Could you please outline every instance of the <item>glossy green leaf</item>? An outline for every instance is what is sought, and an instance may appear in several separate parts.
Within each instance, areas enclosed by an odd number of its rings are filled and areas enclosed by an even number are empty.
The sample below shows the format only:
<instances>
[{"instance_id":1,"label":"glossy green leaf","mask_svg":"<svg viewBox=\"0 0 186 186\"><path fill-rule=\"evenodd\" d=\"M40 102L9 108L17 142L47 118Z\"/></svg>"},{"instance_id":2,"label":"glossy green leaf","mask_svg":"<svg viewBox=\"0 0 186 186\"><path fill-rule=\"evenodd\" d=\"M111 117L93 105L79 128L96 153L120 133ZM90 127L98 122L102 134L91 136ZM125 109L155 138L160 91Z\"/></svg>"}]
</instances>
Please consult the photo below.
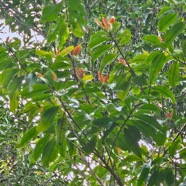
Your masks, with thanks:
<instances>
[{"instance_id":1,"label":"glossy green leaf","mask_svg":"<svg viewBox=\"0 0 186 186\"><path fill-rule=\"evenodd\" d=\"M82 80L85 82L91 81L93 79L93 75L85 75Z\"/></svg>"},{"instance_id":2,"label":"glossy green leaf","mask_svg":"<svg viewBox=\"0 0 186 186\"><path fill-rule=\"evenodd\" d=\"M175 13L171 13L167 14L165 16L161 17L161 18L158 23L158 25L159 31L163 32L173 23L174 23L177 18L177 14Z\"/></svg>"},{"instance_id":3,"label":"glossy green leaf","mask_svg":"<svg viewBox=\"0 0 186 186\"><path fill-rule=\"evenodd\" d=\"M159 178L160 174L159 176L159 171L157 168L156 171L155 169L150 177L148 184L149 186L160 185Z\"/></svg>"},{"instance_id":4,"label":"glossy green leaf","mask_svg":"<svg viewBox=\"0 0 186 186\"><path fill-rule=\"evenodd\" d=\"M35 126L29 129L29 130L25 132L20 142L18 143L17 147L19 148L23 147L28 144L29 141L37 136L38 133L36 129L38 127Z\"/></svg>"},{"instance_id":5,"label":"glossy green leaf","mask_svg":"<svg viewBox=\"0 0 186 186\"><path fill-rule=\"evenodd\" d=\"M179 63L178 62L174 62L170 67L170 69L168 73L168 77L170 85L174 88L178 82L179 81L180 73Z\"/></svg>"},{"instance_id":6,"label":"glossy green leaf","mask_svg":"<svg viewBox=\"0 0 186 186\"><path fill-rule=\"evenodd\" d=\"M139 54L137 55L132 59L132 63L145 63L146 59L148 56L148 54Z\"/></svg>"},{"instance_id":7,"label":"glossy green leaf","mask_svg":"<svg viewBox=\"0 0 186 186\"><path fill-rule=\"evenodd\" d=\"M46 145L43 151L42 157L42 161L43 165L47 167L49 164L51 162L55 160L57 156L58 151L57 148L55 140L50 140Z\"/></svg>"},{"instance_id":8,"label":"glossy green leaf","mask_svg":"<svg viewBox=\"0 0 186 186\"><path fill-rule=\"evenodd\" d=\"M158 131L156 135L156 139L155 140L157 145L159 146L163 146L167 138L166 137L166 132L164 131L163 133Z\"/></svg>"},{"instance_id":9,"label":"glossy green leaf","mask_svg":"<svg viewBox=\"0 0 186 186\"><path fill-rule=\"evenodd\" d=\"M178 35L184 31L185 25L183 22L178 23L176 24L167 31L164 36L164 40L166 45L169 46L174 40Z\"/></svg>"},{"instance_id":10,"label":"glossy green leaf","mask_svg":"<svg viewBox=\"0 0 186 186\"><path fill-rule=\"evenodd\" d=\"M59 107L57 106L53 106L51 107L45 111L44 112L41 117L41 121L39 123L37 127L37 131L39 132L43 132L50 128L53 124L54 119L59 109Z\"/></svg>"},{"instance_id":11,"label":"glossy green leaf","mask_svg":"<svg viewBox=\"0 0 186 186\"><path fill-rule=\"evenodd\" d=\"M160 17L167 12L172 10L172 7L170 6L163 6L161 10L159 11L158 16L159 17Z\"/></svg>"},{"instance_id":12,"label":"glossy green leaf","mask_svg":"<svg viewBox=\"0 0 186 186\"><path fill-rule=\"evenodd\" d=\"M149 59L151 63L149 69L149 81L151 85L155 80L156 80L159 73L162 69L166 61L166 58L164 54L162 53L158 53L160 52L156 53L156 55L154 55L155 53L150 54L150 55L147 59L148 61Z\"/></svg>"},{"instance_id":13,"label":"glossy green leaf","mask_svg":"<svg viewBox=\"0 0 186 186\"><path fill-rule=\"evenodd\" d=\"M149 165L144 165L141 170L141 171L140 175L138 179L137 186L141 186L145 183L146 183L148 175L150 171L150 169Z\"/></svg>"},{"instance_id":14,"label":"glossy green leaf","mask_svg":"<svg viewBox=\"0 0 186 186\"><path fill-rule=\"evenodd\" d=\"M113 46L109 44L105 45L102 45L97 47L93 49L92 53L92 57L95 59L99 58L100 57L107 52L109 52L107 51L113 47Z\"/></svg>"},{"instance_id":15,"label":"glossy green leaf","mask_svg":"<svg viewBox=\"0 0 186 186\"><path fill-rule=\"evenodd\" d=\"M160 112L159 108L155 105L153 104L143 104L143 105L138 108L138 109L143 111L143 112L147 111L154 112Z\"/></svg>"},{"instance_id":16,"label":"glossy green leaf","mask_svg":"<svg viewBox=\"0 0 186 186\"><path fill-rule=\"evenodd\" d=\"M0 63L0 70L3 70L10 66L15 66L13 64L13 60L9 59L5 60L2 60Z\"/></svg>"},{"instance_id":17,"label":"glossy green leaf","mask_svg":"<svg viewBox=\"0 0 186 186\"><path fill-rule=\"evenodd\" d=\"M100 71L102 72L106 66L110 64L116 59L117 55L118 54L107 54L109 55L105 55L102 59L100 65Z\"/></svg>"},{"instance_id":18,"label":"glossy green leaf","mask_svg":"<svg viewBox=\"0 0 186 186\"><path fill-rule=\"evenodd\" d=\"M177 150L178 150L178 146L180 142L180 141L178 138L177 140L171 143L168 149L169 153L171 157L175 157L173 156L175 155Z\"/></svg>"},{"instance_id":19,"label":"glossy green leaf","mask_svg":"<svg viewBox=\"0 0 186 186\"><path fill-rule=\"evenodd\" d=\"M104 31L100 30L101 31L98 31L90 37L89 45L88 45L90 49L92 49L96 47L104 42L105 42L109 40L108 34Z\"/></svg>"},{"instance_id":20,"label":"glossy green leaf","mask_svg":"<svg viewBox=\"0 0 186 186\"><path fill-rule=\"evenodd\" d=\"M174 95L171 91L170 89L165 86L161 86L159 85L154 87L153 86L152 90L159 93L163 96L167 98L170 98L175 105L176 103L176 101Z\"/></svg>"},{"instance_id":21,"label":"glossy green leaf","mask_svg":"<svg viewBox=\"0 0 186 186\"><path fill-rule=\"evenodd\" d=\"M139 131L136 127L132 126L126 126L128 127L124 129L124 136L126 143L127 147L138 156L141 157L141 150L139 145L138 142L141 138L140 132Z\"/></svg>"},{"instance_id":22,"label":"glossy green leaf","mask_svg":"<svg viewBox=\"0 0 186 186\"><path fill-rule=\"evenodd\" d=\"M31 158L33 159L32 162L33 163L35 163L41 155L44 149L50 138L50 134L45 134L45 136L38 141L33 151L32 150Z\"/></svg>"},{"instance_id":23,"label":"glossy green leaf","mask_svg":"<svg viewBox=\"0 0 186 186\"><path fill-rule=\"evenodd\" d=\"M186 159L186 147L185 147L179 151L180 157L181 158L182 158Z\"/></svg>"},{"instance_id":24,"label":"glossy green leaf","mask_svg":"<svg viewBox=\"0 0 186 186\"><path fill-rule=\"evenodd\" d=\"M42 13L41 20L44 22L49 22L53 21L58 17L58 13L61 11L62 7L63 4L61 3L56 3L58 4L49 5L44 7Z\"/></svg>"}]
</instances>

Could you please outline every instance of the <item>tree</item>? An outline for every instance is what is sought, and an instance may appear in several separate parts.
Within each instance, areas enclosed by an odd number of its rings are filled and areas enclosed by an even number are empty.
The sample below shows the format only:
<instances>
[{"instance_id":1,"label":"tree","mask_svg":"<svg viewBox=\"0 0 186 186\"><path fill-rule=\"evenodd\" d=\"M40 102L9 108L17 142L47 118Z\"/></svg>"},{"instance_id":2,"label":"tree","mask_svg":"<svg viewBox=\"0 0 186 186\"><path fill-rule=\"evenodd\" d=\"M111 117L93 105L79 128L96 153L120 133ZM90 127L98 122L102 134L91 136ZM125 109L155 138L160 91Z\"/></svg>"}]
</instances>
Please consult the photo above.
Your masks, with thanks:
<instances>
[{"instance_id":1,"label":"tree","mask_svg":"<svg viewBox=\"0 0 186 186\"><path fill-rule=\"evenodd\" d=\"M76 1L71 0L59 1L42 0L36 1L8 1L0 2L1 12L1 17L10 28L12 32L16 31L24 39L12 38L1 39L0 54L1 120L1 151L1 169L0 173L2 185L10 184L29 185L35 184L44 185L158 185L185 185L186 163L185 137L186 123L185 75L186 53L184 1L177 2L173 0L169 2L163 0L158 2L133 0L124 2L120 0Z\"/></svg>"}]
</instances>

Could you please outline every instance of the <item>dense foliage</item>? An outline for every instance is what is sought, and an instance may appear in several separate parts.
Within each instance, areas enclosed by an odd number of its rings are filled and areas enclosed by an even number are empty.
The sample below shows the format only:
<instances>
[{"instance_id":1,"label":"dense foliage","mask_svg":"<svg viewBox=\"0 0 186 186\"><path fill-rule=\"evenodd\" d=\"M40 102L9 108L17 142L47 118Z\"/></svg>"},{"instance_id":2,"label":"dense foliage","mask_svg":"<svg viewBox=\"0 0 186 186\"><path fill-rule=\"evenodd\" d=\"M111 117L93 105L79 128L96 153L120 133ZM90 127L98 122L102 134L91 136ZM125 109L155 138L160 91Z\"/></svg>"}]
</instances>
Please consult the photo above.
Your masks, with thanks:
<instances>
[{"instance_id":1,"label":"dense foliage","mask_svg":"<svg viewBox=\"0 0 186 186\"><path fill-rule=\"evenodd\" d=\"M63 0L20 0L5 0L0 2L0 18L5 21L1 25L1 33L5 25L9 26L11 32L17 32L23 39L7 37L0 40L0 107L1 112L0 125L0 181L1 185L121 185L152 185L186 185L186 118L186 74L186 39L185 26L186 16L185 12L186 8L184 1L166 0L153 1L134 0L130 1L114 0Z\"/></svg>"}]
</instances>

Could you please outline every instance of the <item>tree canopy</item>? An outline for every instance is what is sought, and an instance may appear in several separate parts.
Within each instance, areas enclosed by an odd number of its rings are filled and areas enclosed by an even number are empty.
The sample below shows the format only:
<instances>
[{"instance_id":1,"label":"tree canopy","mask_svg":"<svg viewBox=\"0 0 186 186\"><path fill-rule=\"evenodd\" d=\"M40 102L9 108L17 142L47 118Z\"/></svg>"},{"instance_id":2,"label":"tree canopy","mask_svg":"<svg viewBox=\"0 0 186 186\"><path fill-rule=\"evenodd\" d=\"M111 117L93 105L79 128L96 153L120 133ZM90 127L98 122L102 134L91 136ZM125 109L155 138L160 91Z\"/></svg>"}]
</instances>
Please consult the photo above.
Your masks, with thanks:
<instances>
[{"instance_id":1,"label":"tree canopy","mask_svg":"<svg viewBox=\"0 0 186 186\"><path fill-rule=\"evenodd\" d=\"M0 181L1 185L88 185L94 186L131 185L137 186L150 185L177 185L182 186L186 185L186 71L186 35L185 31L186 11L185 1L167 0L134 0L128 1L116 0L5 0L0 2L0 17L3 21L0 26L0 30L3 35L5 24L9 27L11 31L19 34L20 38L9 36L5 38L0 38L0 155Z\"/></svg>"}]
</instances>

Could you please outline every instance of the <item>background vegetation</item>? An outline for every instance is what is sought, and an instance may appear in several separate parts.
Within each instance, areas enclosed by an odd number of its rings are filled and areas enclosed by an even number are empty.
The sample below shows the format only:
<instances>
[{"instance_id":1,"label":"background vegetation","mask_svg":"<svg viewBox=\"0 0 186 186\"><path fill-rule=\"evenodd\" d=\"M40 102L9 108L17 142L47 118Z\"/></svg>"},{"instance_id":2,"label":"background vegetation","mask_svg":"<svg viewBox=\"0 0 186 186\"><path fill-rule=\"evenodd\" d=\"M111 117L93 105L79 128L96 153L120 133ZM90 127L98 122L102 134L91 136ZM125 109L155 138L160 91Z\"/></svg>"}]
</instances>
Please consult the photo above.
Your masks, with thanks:
<instances>
[{"instance_id":1,"label":"background vegetation","mask_svg":"<svg viewBox=\"0 0 186 186\"><path fill-rule=\"evenodd\" d=\"M102 185L150 185L177 185L182 186L186 185L186 137L186 82L186 36L185 32L186 8L184 0L160 0L155 2L151 0L133 0L129 1L117 0L77 0L26 0L5 0L0 2L0 18L6 22L1 24L0 31L4 33L4 26L8 25L11 31L19 34L23 39L9 37L0 39L0 166L0 185L89 185L93 186Z\"/></svg>"}]
</instances>

